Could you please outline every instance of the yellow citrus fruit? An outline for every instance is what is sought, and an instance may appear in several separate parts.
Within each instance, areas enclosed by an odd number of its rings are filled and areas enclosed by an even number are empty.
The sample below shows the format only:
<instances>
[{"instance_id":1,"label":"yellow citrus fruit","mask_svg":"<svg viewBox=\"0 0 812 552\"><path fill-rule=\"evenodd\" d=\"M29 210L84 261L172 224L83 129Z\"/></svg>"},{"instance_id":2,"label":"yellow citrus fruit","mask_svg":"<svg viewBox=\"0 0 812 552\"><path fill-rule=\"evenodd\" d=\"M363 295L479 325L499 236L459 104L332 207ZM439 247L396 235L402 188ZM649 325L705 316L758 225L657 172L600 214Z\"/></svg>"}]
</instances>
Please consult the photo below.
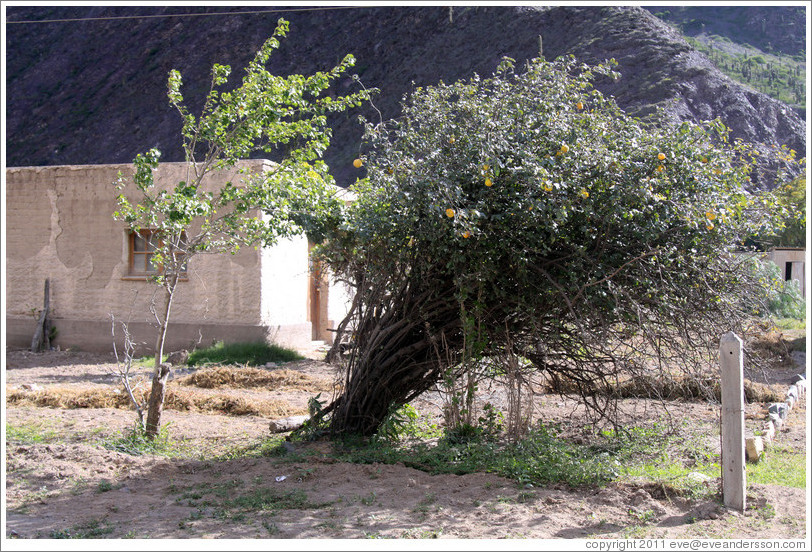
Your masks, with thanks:
<instances>
[{"instance_id":1,"label":"yellow citrus fruit","mask_svg":"<svg viewBox=\"0 0 812 552\"><path fill-rule=\"evenodd\" d=\"M667 157L666 156L664 153L660 152L657 156L658 160L662 161L663 160Z\"/></svg>"},{"instance_id":2,"label":"yellow citrus fruit","mask_svg":"<svg viewBox=\"0 0 812 552\"><path fill-rule=\"evenodd\" d=\"M482 166L482 170L484 171L488 171L490 167L488 164L483 164Z\"/></svg>"},{"instance_id":3,"label":"yellow citrus fruit","mask_svg":"<svg viewBox=\"0 0 812 552\"><path fill-rule=\"evenodd\" d=\"M445 211L447 217L452 218L455 216L455 212L453 209L449 208Z\"/></svg>"},{"instance_id":4,"label":"yellow citrus fruit","mask_svg":"<svg viewBox=\"0 0 812 552\"><path fill-rule=\"evenodd\" d=\"M662 165L660 165L655 169L659 172L663 171L665 167Z\"/></svg>"},{"instance_id":5,"label":"yellow citrus fruit","mask_svg":"<svg viewBox=\"0 0 812 552\"><path fill-rule=\"evenodd\" d=\"M714 212L710 211L709 210L706 214L706 217L711 221L716 219L717 217L717 216Z\"/></svg>"},{"instance_id":6,"label":"yellow citrus fruit","mask_svg":"<svg viewBox=\"0 0 812 552\"><path fill-rule=\"evenodd\" d=\"M469 231L466 231L462 234L465 239L469 238L471 234L470 233Z\"/></svg>"},{"instance_id":7,"label":"yellow citrus fruit","mask_svg":"<svg viewBox=\"0 0 812 552\"><path fill-rule=\"evenodd\" d=\"M588 198L589 197L589 193L587 190L583 189L580 191L580 195L584 198Z\"/></svg>"},{"instance_id":8,"label":"yellow citrus fruit","mask_svg":"<svg viewBox=\"0 0 812 552\"><path fill-rule=\"evenodd\" d=\"M455 142L455 137L451 136L453 137L450 137L448 141L449 141L450 144L454 144Z\"/></svg>"},{"instance_id":9,"label":"yellow citrus fruit","mask_svg":"<svg viewBox=\"0 0 812 552\"><path fill-rule=\"evenodd\" d=\"M569 150L569 146L566 144L562 144L562 145L559 151L561 152L559 153L566 154Z\"/></svg>"},{"instance_id":10,"label":"yellow citrus fruit","mask_svg":"<svg viewBox=\"0 0 812 552\"><path fill-rule=\"evenodd\" d=\"M359 158L360 159L356 159L353 161L353 165L355 168L359 168L363 165L363 161Z\"/></svg>"},{"instance_id":11,"label":"yellow citrus fruit","mask_svg":"<svg viewBox=\"0 0 812 552\"><path fill-rule=\"evenodd\" d=\"M578 110L582 110L583 108L584 107L582 102L578 102L576 103L576 107Z\"/></svg>"},{"instance_id":12,"label":"yellow citrus fruit","mask_svg":"<svg viewBox=\"0 0 812 552\"><path fill-rule=\"evenodd\" d=\"M714 227L713 223L709 223L711 222L707 223L706 227L708 230L712 230Z\"/></svg>"},{"instance_id":13,"label":"yellow citrus fruit","mask_svg":"<svg viewBox=\"0 0 812 552\"><path fill-rule=\"evenodd\" d=\"M493 184L492 180L490 178L486 178L485 180L485 184L487 187L491 187Z\"/></svg>"}]
</instances>

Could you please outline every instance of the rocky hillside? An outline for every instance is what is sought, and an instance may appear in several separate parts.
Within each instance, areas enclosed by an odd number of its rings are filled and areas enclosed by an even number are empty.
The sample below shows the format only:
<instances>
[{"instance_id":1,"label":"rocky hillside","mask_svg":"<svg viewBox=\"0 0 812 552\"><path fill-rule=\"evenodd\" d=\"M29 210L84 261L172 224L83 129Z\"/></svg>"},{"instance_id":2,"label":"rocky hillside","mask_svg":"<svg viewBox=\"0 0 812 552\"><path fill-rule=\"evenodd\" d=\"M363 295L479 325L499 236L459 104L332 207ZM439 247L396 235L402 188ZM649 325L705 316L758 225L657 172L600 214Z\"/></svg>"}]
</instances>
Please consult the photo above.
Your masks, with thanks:
<instances>
[{"instance_id":1,"label":"rocky hillside","mask_svg":"<svg viewBox=\"0 0 812 552\"><path fill-rule=\"evenodd\" d=\"M208 72L215 61L241 69L283 16L291 22L290 36L270 62L274 71L306 73L331 67L349 52L357 58L356 71L365 85L381 89L375 103L386 119L398 115L400 98L412 87L469 77L473 72L489 76L504 55L522 61L542 54L549 59L569 53L588 63L615 57L622 79L598 84L603 93L614 95L622 109L643 117L661 105L674 120L721 118L732 130L733 137L761 144L784 144L803 153L807 135L803 119L785 105L733 82L690 46L672 28L642 8L586 6L552 7L419 7L313 8L267 13L272 7L42 7L7 7L7 20L94 19L82 21L7 24L7 166L130 162L137 154L157 145L167 161L181 160L178 115L170 109L165 94L167 72L174 68L183 72L186 98L198 102L209 86ZM361 131L355 112L334 121L334 144L326 157L340 184L349 185L357 175L350 162L359 152ZM337 85L346 91L353 85L349 78ZM761 178L760 186L770 185L771 178Z\"/></svg>"},{"instance_id":2,"label":"rocky hillside","mask_svg":"<svg viewBox=\"0 0 812 552\"><path fill-rule=\"evenodd\" d=\"M688 36L697 36L703 34L715 34L737 43L751 46L766 52L778 52L794 56L806 56L806 15L804 6L790 6L779 8L761 5L749 6L745 9L740 6L707 5L705 6L660 6L645 8L664 20L676 25Z\"/></svg>"}]
</instances>

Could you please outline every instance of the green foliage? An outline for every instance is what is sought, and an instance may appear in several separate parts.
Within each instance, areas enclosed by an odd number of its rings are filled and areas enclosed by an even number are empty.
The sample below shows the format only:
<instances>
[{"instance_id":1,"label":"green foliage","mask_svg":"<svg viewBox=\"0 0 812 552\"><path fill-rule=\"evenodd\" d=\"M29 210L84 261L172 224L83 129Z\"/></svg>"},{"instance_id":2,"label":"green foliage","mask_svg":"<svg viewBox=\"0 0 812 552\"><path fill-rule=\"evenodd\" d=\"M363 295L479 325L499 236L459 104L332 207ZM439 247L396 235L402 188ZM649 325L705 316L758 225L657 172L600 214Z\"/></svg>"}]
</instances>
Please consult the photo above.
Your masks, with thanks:
<instances>
[{"instance_id":1,"label":"green foliage","mask_svg":"<svg viewBox=\"0 0 812 552\"><path fill-rule=\"evenodd\" d=\"M806 330L806 322L805 318L778 318L774 320L775 325L780 329L785 330Z\"/></svg>"},{"instance_id":2,"label":"green foliage","mask_svg":"<svg viewBox=\"0 0 812 552\"><path fill-rule=\"evenodd\" d=\"M165 424L154 437L147 435L146 430L140 424L136 423L133 429L116 438L106 440L101 444L107 449L137 456L148 454L167 456L175 456L177 453L175 443L171 440L169 432L169 424Z\"/></svg>"},{"instance_id":3,"label":"green foliage","mask_svg":"<svg viewBox=\"0 0 812 552\"><path fill-rule=\"evenodd\" d=\"M460 475L479 472L493 473L510 479L523 486L565 484L573 487L602 485L615 480L656 483L673 493L699 497L712 495L717 490L687 477L690 472L698 472L717 478L719 473L718 455L702 444L701 439L687 431L675 432L661 424L655 423L649 426L627 428L619 431L603 430L583 444L577 444L564 437L558 427L539 425L531 429L526 438L508 443L473 434L462 440L447 435L435 443L423 442L403 443L375 440L360 444L357 440L348 441L338 455L339 460L367 464L377 462L393 464L400 463L432 474L451 473Z\"/></svg>"},{"instance_id":4,"label":"green foliage","mask_svg":"<svg viewBox=\"0 0 812 552\"><path fill-rule=\"evenodd\" d=\"M138 203L132 203L124 193L118 196L119 208L115 216L133 229L145 228L156 229L165 240L158 247L156 262L163 265L167 276L197 252L236 252L241 244L273 245L279 238L305 231L319 239L323 232L321 225L330 220L329 211L338 208L328 186L334 182L321 158L331 139L326 115L360 105L370 94L365 91L336 98L325 91L354 64L353 56L346 56L339 65L327 72L318 72L310 76L294 75L283 77L272 75L265 66L287 32L289 24L281 18L274 35L264 44L246 70L242 85L230 90L223 90L231 71L229 66L215 64L212 69L211 87L199 116L190 113L181 92L182 78L178 71L170 71L167 97L183 118L182 138L189 169L188 178L168 190L164 184L156 186L154 175L161 154L154 149L136 158L132 182L141 196ZM211 172L228 169L257 151L273 154L284 153L272 170L245 175L241 186L228 181L215 191L205 191L204 177ZM195 223L202 227L197 233L181 240L181 232L189 232ZM121 176L116 184L121 191L131 182Z\"/></svg>"},{"instance_id":5,"label":"green foliage","mask_svg":"<svg viewBox=\"0 0 812 552\"><path fill-rule=\"evenodd\" d=\"M347 222L321 251L330 266L357 286L358 318L353 325L359 354L350 357L350 372L365 382L387 380L391 376L375 373L402 350L406 359L416 358L413 374L401 362L398 371L425 386L430 356L445 366L430 366L438 380L448 367L467 366L475 370L478 358L506 353L526 360L538 370L574 378L585 391L604 384L628 367L661 366L664 358L686 368L706 359L722 334L741 327L748 314L741 307L741 297L756 294L759 283L729 254L757 229L763 230L773 224L775 202L747 191L752 153L745 144L729 144L727 128L720 122L668 124L664 119L657 125L631 118L593 87L594 80L617 78L611 63L587 67L568 56L553 61L531 60L521 71L506 58L491 77L415 89L404 101L402 118L366 127L363 161L368 175L353 186L358 198L347 210ZM384 392L395 401L421 389L390 383ZM621 344L633 338L649 347L621 349ZM375 405L376 415L365 411L356 418L379 416L387 411ZM366 401L371 389L345 400ZM354 411L341 403L338 413ZM412 322L410 333L400 327Z\"/></svg>"},{"instance_id":6,"label":"green foliage","mask_svg":"<svg viewBox=\"0 0 812 552\"><path fill-rule=\"evenodd\" d=\"M747 302L754 316L802 320L806 318L806 302L800 291L798 284L792 280L788 281L782 278L780 268L772 262L753 259L749 261L750 269L754 276L762 285L763 297L749 297Z\"/></svg>"},{"instance_id":7,"label":"green foliage","mask_svg":"<svg viewBox=\"0 0 812 552\"><path fill-rule=\"evenodd\" d=\"M541 426L523 440L513 444L503 444L480 438L469 438L464 443L457 439L442 439L435 445L422 443L401 447L378 441L365 447L354 446L346 450L340 458L345 461L364 463L380 462L387 463L399 463L434 474L444 473L463 474L479 472L494 473L514 480L522 484L541 485L555 483L564 483L572 486L599 485L608 482L617 475L618 466L608 456L590 454L588 447L572 444L558 437L554 432Z\"/></svg>"},{"instance_id":8,"label":"green foliage","mask_svg":"<svg viewBox=\"0 0 812 552\"><path fill-rule=\"evenodd\" d=\"M701 41L692 37L684 37L689 44L707 56L716 66L721 71L733 79L785 103L805 108L806 98L806 68L803 58L777 53L767 54L754 48L744 48L744 53L730 54L722 43L731 41L727 38L711 35L709 41Z\"/></svg>"},{"instance_id":9,"label":"green foliage","mask_svg":"<svg viewBox=\"0 0 812 552\"><path fill-rule=\"evenodd\" d=\"M293 350L264 342L253 342L231 343L217 342L211 346L191 352L187 362L189 366L201 365L206 363L221 364L235 364L259 366L269 362L289 362L304 359L301 355Z\"/></svg>"},{"instance_id":10,"label":"green foliage","mask_svg":"<svg viewBox=\"0 0 812 552\"><path fill-rule=\"evenodd\" d=\"M391 411L378 428L375 439L393 443L404 440L412 439L413 440L424 439L439 436L440 432L439 428L434 424L429 423L422 419L418 411L411 404L405 404Z\"/></svg>"},{"instance_id":11,"label":"green foliage","mask_svg":"<svg viewBox=\"0 0 812 552\"><path fill-rule=\"evenodd\" d=\"M475 424L464 422L455 424L446 428L445 435L445 439L450 443L462 444L474 441L484 441L495 442L501 437L504 426L504 415L490 403L486 403L482 409L482 413L477 419Z\"/></svg>"},{"instance_id":12,"label":"green foliage","mask_svg":"<svg viewBox=\"0 0 812 552\"><path fill-rule=\"evenodd\" d=\"M771 242L771 245L782 247L806 247L806 175L804 174L793 180L776 188L773 192L776 202L784 208L780 232Z\"/></svg>"},{"instance_id":13,"label":"green foliage","mask_svg":"<svg viewBox=\"0 0 812 552\"><path fill-rule=\"evenodd\" d=\"M112 215L132 232L148 230L154 251L150 262L160 270L151 278L164 288L164 305L150 308L158 324L156 344L155 371L158 375L174 296L181 276L191 268L190 263L197 253L236 253L244 246L270 246L284 238L305 233L314 242L322 241L327 231L338 223L341 203L335 195L333 179L321 157L330 143L331 131L326 117L359 105L371 95L366 89L340 97L327 91L355 62L350 54L331 70L310 75L275 76L266 68L270 57L288 32L288 22L281 18L273 35L263 45L247 67L240 86L228 88L230 66L217 64L212 67L210 88L199 115L191 114L181 91L182 77L176 69L169 72L167 95L184 122L181 131L186 164L186 178L176 183L158 181L160 151L154 148L134 159L134 173L129 177L119 174L116 182L118 210ZM241 181L218 184L211 176L235 167L239 161L261 150L276 160L272 168L258 170L240 169ZM159 423L153 418L157 405L150 403L148 421L152 433Z\"/></svg>"},{"instance_id":14,"label":"green foliage","mask_svg":"<svg viewBox=\"0 0 812 552\"><path fill-rule=\"evenodd\" d=\"M282 238L305 232L316 243L323 238L326 228L337 221L339 205L332 188L333 180L320 157L329 144L331 134L326 116L359 105L370 96L366 90L344 96L328 94L327 89L354 64L353 56L347 56L333 69L308 76L294 74L284 77L271 74L265 65L288 31L288 23L281 18L273 35L265 42L247 68L240 86L228 90L229 66L214 64L211 74L211 86L199 115L190 114L181 91L182 79L179 71L171 70L168 81L168 100L183 118L182 137L187 165L186 179L175 183L157 182L160 153L156 148L136 157L134 174L129 178L121 174L116 182L118 208L113 217L124 222L131 231L150 229L155 249L152 261L161 270L153 279L164 287L168 296L163 313L155 311L160 325L158 355L162 353L172 296L181 275L187 270L190 260L198 253L237 253L243 245L270 246ZM214 185L208 175L231 168L258 150L274 155L276 162L271 169L255 171L241 168L242 182Z\"/></svg>"},{"instance_id":15,"label":"green foliage","mask_svg":"<svg viewBox=\"0 0 812 552\"><path fill-rule=\"evenodd\" d=\"M327 433L327 423L325 419L324 402L321 398L321 392L315 396L308 399L308 412L310 416L300 428L292 432L290 436L291 440L315 440Z\"/></svg>"}]
</instances>

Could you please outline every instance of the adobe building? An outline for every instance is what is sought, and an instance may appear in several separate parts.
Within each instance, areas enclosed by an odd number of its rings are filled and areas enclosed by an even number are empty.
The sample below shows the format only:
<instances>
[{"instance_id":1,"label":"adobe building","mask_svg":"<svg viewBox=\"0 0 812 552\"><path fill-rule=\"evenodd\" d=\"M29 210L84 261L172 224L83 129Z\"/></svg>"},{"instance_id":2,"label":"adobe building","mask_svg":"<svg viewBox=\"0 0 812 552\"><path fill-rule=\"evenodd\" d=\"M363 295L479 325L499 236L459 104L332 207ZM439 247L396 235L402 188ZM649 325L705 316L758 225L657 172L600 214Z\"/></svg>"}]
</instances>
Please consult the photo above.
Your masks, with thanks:
<instances>
[{"instance_id":1,"label":"adobe building","mask_svg":"<svg viewBox=\"0 0 812 552\"><path fill-rule=\"evenodd\" d=\"M773 262L779 267L782 277L787 281L793 280L797 282L802 296L806 299L805 288L805 248L776 247L770 250L766 257Z\"/></svg>"},{"instance_id":2,"label":"adobe building","mask_svg":"<svg viewBox=\"0 0 812 552\"><path fill-rule=\"evenodd\" d=\"M144 269L150 263L124 223L113 219L118 191L114 186L118 173L131 176L134 166L126 164L74 166L20 167L6 168L6 346L29 348L35 331L37 313L43 308L45 279L49 279L51 319L56 334L51 346L101 352L112 352L111 316L128 323L129 331L145 353L153 351L156 334L155 318L150 314L151 302L162 303L162 288L149 281ZM347 313L350 293L345 289L311 273L308 240L304 236L281 241L271 248L244 247L236 254L197 254L187 265L187 278L179 284L173 304L165 352L209 345L214 341L241 342L262 340L293 348L311 348L316 341L332 342L332 329ZM246 160L229 171L209 175L202 187L210 190L227 181L239 182L238 169L245 167L260 171L272 165L266 160ZM156 173L155 184L171 186L185 178L186 163L162 163ZM122 332L117 328L119 347Z\"/></svg>"}]
</instances>

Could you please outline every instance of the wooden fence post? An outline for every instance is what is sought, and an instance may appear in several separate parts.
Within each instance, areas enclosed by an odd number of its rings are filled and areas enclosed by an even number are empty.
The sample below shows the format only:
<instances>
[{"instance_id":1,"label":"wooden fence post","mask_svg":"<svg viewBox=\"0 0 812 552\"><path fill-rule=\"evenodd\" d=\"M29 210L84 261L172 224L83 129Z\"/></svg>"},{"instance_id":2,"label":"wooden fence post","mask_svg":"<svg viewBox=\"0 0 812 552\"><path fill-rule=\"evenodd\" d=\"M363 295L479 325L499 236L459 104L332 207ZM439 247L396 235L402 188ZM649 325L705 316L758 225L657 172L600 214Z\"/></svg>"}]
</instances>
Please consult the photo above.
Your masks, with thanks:
<instances>
[{"instance_id":1,"label":"wooden fence post","mask_svg":"<svg viewBox=\"0 0 812 552\"><path fill-rule=\"evenodd\" d=\"M721 469L723 500L725 506L744 512L746 505L746 486L744 428L743 356L742 351L742 341L733 331L723 335L720 341L721 397L722 406L721 419Z\"/></svg>"}]
</instances>

